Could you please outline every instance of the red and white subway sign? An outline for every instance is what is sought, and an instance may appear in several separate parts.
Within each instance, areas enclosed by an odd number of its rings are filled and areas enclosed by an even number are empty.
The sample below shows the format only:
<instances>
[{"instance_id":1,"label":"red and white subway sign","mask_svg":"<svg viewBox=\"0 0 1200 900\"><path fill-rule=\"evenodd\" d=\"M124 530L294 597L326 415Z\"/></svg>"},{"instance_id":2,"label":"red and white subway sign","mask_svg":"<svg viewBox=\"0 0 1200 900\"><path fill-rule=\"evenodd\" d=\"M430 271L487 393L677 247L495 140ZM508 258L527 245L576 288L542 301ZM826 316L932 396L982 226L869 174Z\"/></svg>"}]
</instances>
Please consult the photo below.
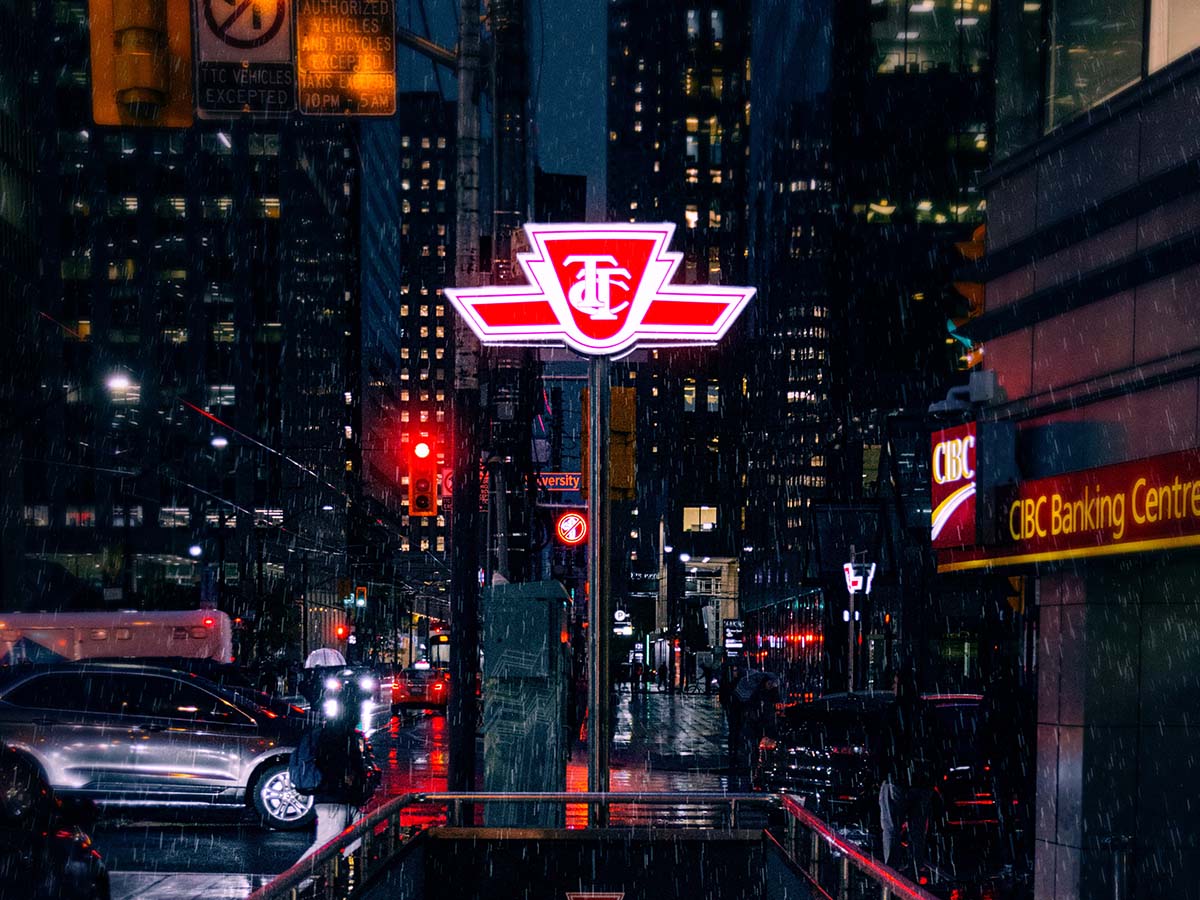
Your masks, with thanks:
<instances>
[{"instance_id":1,"label":"red and white subway sign","mask_svg":"<svg viewBox=\"0 0 1200 900\"><path fill-rule=\"evenodd\" d=\"M517 256L529 284L445 289L445 294L484 344L500 345L564 345L584 355L619 357L637 348L717 344L755 293L753 288L718 285L686 285L670 283L684 255L668 250L674 224L526 224L531 251Z\"/></svg>"}]
</instances>

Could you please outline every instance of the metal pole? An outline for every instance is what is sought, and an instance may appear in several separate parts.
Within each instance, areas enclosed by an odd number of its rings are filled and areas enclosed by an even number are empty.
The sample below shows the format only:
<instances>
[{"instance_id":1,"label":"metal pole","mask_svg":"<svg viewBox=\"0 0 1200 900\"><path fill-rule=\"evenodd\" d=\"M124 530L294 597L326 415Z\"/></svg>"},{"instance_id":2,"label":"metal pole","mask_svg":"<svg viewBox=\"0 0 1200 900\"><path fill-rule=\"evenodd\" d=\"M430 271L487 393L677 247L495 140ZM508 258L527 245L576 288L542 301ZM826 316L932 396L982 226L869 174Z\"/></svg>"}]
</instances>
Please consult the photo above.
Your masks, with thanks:
<instances>
[{"instance_id":1,"label":"metal pole","mask_svg":"<svg viewBox=\"0 0 1200 900\"><path fill-rule=\"evenodd\" d=\"M451 790L472 790L476 782L476 736L478 716L475 688L479 654L479 586L476 573L478 566L480 427L479 381L481 364L479 344L463 318L456 317L454 332L453 500L451 514L450 653L451 689L448 705L449 754L447 780ZM457 84L455 284L461 288L479 284L480 26L480 0L460 0ZM410 645L410 664L415 658L415 647Z\"/></svg>"},{"instance_id":2,"label":"metal pole","mask_svg":"<svg viewBox=\"0 0 1200 900\"><path fill-rule=\"evenodd\" d=\"M608 487L606 448L609 425L609 361L606 356L591 357L589 369L589 434L588 575L589 668L588 791L607 792L609 788L609 709L607 655L609 621L606 615L608 604L608 541L606 515ZM595 810L593 824L604 825L604 809Z\"/></svg>"},{"instance_id":3,"label":"metal pole","mask_svg":"<svg viewBox=\"0 0 1200 900\"><path fill-rule=\"evenodd\" d=\"M855 666L855 594L852 588L849 592L848 650L847 668L848 672L848 693L853 693L855 688L855 680L854 676ZM850 563L853 571L855 565L856 555L855 545L850 545Z\"/></svg>"},{"instance_id":4,"label":"metal pole","mask_svg":"<svg viewBox=\"0 0 1200 900\"><path fill-rule=\"evenodd\" d=\"M302 656L306 661L309 653L309 623L308 580L308 559L306 551L302 561Z\"/></svg>"}]
</instances>

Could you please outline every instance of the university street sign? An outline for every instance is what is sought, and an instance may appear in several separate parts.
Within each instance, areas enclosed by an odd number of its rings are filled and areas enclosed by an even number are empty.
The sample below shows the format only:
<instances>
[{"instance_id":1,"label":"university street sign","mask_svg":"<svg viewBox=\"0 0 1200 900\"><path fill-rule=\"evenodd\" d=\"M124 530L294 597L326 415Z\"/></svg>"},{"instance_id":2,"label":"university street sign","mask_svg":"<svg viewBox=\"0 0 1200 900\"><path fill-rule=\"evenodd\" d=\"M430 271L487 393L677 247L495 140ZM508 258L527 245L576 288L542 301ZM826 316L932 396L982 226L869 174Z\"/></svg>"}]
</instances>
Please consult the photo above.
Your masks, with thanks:
<instances>
[{"instance_id":1,"label":"university street sign","mask_svg":"<svg viewBox=\"0 0 1200 900\"><path fill-rule=\"evenodd\" d=\"M530 284L445 289L446 296L484 344L565 346L587 356L621 357L637 348L716 344L754 295L755 289L720 285L685 285L669 283L684 255L667 249L675 228L671 223L654 224L527 224L525 228L532 251L518 254L518 261Z\"/></svg>"}]
</instances>

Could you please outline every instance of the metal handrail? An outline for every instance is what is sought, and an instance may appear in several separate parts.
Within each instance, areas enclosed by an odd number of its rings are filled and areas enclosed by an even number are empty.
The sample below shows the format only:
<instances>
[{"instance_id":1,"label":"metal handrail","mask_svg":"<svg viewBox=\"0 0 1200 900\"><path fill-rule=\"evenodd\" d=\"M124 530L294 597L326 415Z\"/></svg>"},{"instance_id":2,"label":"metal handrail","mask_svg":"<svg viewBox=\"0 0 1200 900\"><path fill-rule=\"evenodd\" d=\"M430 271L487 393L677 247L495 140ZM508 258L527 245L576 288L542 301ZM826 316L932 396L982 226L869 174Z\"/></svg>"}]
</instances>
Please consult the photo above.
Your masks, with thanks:
<instances>
[{"instance_id":1,"label":"metal handrail","mask_svg":"<svg viewBox=\"0 0 1200 900\"><path fill-rule=\"evenodd\" d=\"M390 855L411 837L400 835L400 812L417 802L415 793L394 797L358 820L312 854L300 859L289 868L249 895L248 900L271 900L285 896L296 900L300 887L307 881L313 880L321 882L322 896L331 896L329 888L344 878L343 865L348 865L351 874L357 875L358 884L364 882L372 873L363 871L362 863L368 860L371 841L379 825L386 823L385 842L385 862L390 862ZM347 860L342 859L342 846L361 840L358 851Z\"/></svg>"},{"instance_id":2,"label":"metal handrail","mask_svg":"<svg viewBox=\"0 0 1200 900\"><path fill-rule=\"evenodd\" d=\"M357 821L310 856L305 857L253 893L246 900L298 900L302 888L309 882L315 897L345 897L392 863L396 851L408 844L419 830L401 827L401 812L419 804L448 804L448 819L453 823L463 805L501 802L621 805L729 805L728 828L736 829L738 805L782 807L787 816L786 852L793 862L817 887L822 846L843 862L843 880L848 883L851 865L879 887L882 900L938 900L934 896L846 840L791 796L759 793L691 792L433 792L405 794L391 799ZM808 869L801 863L799 828L810 832ZM342 848L357 843L356 850L344 856Z\"/></svg>"},{"instance_id":3,"label":"metal handrail","mask_svg":"<svg viewBox=\"0 0 1200 900\"><path fill-rule=\"evenodd\" d=\"M798 823L811 832L812 838L808 876L816 883L816 871L819 858L819 847L822 843L849 864L855 867L871 881L879 885L882 898L901 898L905 900L939 900L934 895L910 881L895 870L872 857L857 846L839 835L822 820L804 807L793 796L781 795L783 810L788 814L788 851L795 862L799 857L794 823ZM843 879L848 880L848 872L844 872Z\"/></svg>"}]
</instances>

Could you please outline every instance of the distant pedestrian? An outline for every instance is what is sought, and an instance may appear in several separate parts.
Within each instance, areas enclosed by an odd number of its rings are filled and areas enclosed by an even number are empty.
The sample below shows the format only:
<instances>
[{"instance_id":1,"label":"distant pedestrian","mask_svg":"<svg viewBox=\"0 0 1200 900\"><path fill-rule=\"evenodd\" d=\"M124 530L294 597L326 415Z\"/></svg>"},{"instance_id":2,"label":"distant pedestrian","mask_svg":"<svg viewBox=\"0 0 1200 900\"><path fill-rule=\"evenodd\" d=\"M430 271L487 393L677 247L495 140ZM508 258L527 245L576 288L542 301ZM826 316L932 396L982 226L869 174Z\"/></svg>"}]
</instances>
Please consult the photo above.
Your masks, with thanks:
<instances>
[{"instance_id":1,"label":"distant pedestrian","mask_svg":"<svg viewBox=\"0 0 1200 900\"><path fill-rule=\"evenodd\" d=\"M740 755L745 768L752 771L757 761L760 742L765 737L777 738L777 707L780 697L780 681L773 673L750 669L740 680L734 690L733 704L742 708L742 732L743 744Z\"/></svg>"},{"instance_id":2,"label":"distant pedestrian","mask_svg":"<svg viewBox=\"0 0 1200 900\"><path fill-rule=\"evenodd\" d=\"M312 855L358 819L362 808L377 788L380 774L365 735L356 728L363 697L354 678L329 675L320 710L323 720L303 737L288 772L301 773L309 763L314 765L320 777L316 786L297 784L298 790L314 795L317 820L315 840L302 858Z\"/></svg>"},{"instance_id":3,"label":"distant pedestrian","mask_svg":"<svg viewBox=\"0 0 1200 900\"><path fill-rule=\"evenodd\" d=\"M713 676L713 668L708 664L701 664L701 673L703 680L705 695L711 695Z\"/></svg>"},{"instance_id":4,"label":"distant pedestrian","mask_svg":"<svg viewBox=\"0 0 1200 900\"><path fill-rule=\"evenodd\" d=\"M632 693L636 695L645 691L645 667L643 663L639 662L635 662L632 668L631 689Z\"/></svg>"},{"instance_id":5,"label":"distant pedestrian","mask_svg":"<svg viewBox=\"0 0 1200 900\"><path fill-rule=\"evenodd\" d=\"M734 700L735 689L745 672L745 668L737 658L724 660L721 667L718 688L718 700L727 718L729 762L730 774L736 774L741 770L740 757L743 738L742 733L743 715L744 711L742 705Z\"/></svg>"},{"instance_id":6,"label":"distant pedestrian","mask_svg":"<svg viewBox=\"0 0 1200 900\"><path fill-rule=\"evenodd\" d=\"M920 697L915 678L909 670L894 678L896 701L890 710L885 724L881 756L884 777L879 796L884 862L889 865L897 858L902 826L907 824L912 876L918 880L926 863L926 841L930 809L937 772L936 749L925 731L920 706Z\"/></svg>"},{"instance_id":7,"label":"distant pedestrian","mask_svg":"<svg viewBox=\"0 0 1200 900\"><path fill-rule=\"evenodd\" d=\"M664 662L659 664L657 671L659 691L666 689L668 684L668 669L666 663Z\"/></svg>"}]
</instances>

